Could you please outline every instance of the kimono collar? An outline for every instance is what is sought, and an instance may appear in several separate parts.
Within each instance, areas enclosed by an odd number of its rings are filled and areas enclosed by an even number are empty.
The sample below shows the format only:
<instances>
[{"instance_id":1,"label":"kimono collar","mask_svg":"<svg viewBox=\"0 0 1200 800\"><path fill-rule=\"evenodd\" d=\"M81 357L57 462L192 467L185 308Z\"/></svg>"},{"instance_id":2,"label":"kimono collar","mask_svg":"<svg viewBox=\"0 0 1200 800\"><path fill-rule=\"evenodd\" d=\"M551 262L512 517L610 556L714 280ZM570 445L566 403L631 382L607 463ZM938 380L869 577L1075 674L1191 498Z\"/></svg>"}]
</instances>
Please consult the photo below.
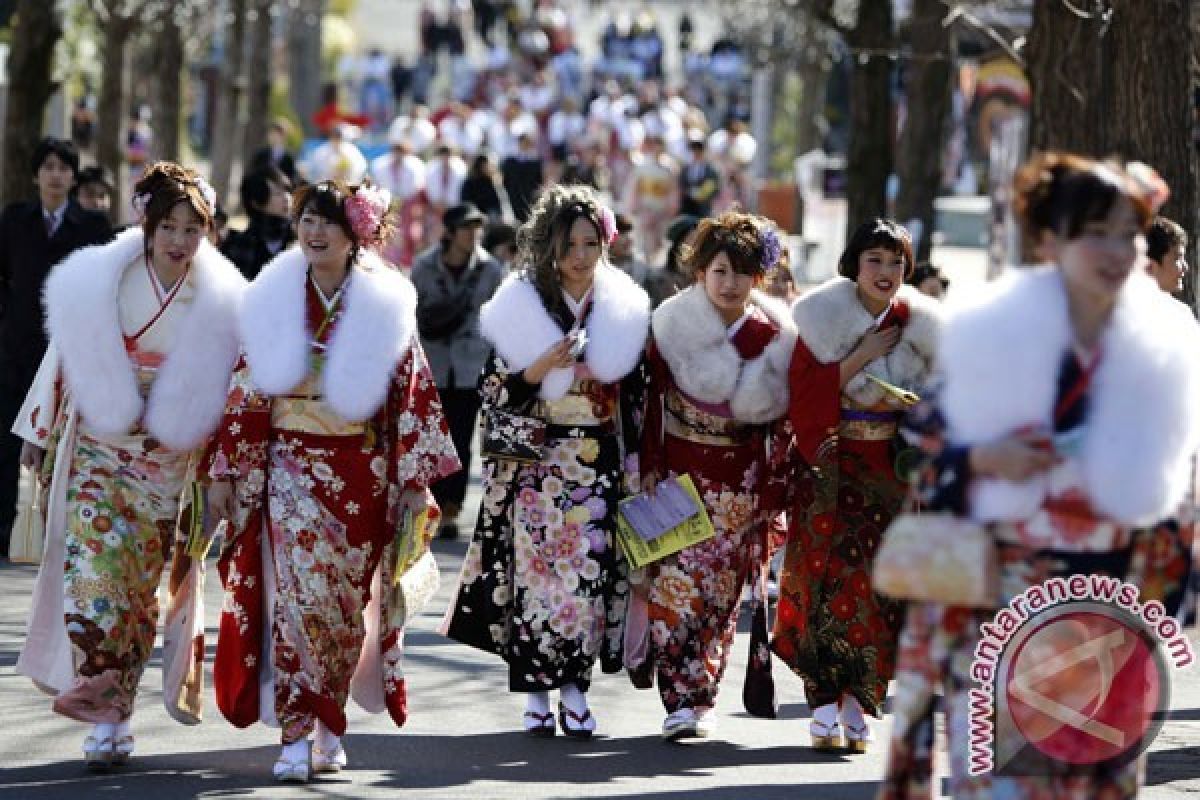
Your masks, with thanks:
<instances>
[{"instance_id":1,"label":"kimono collar","mask_svg":"<svg viewBox=\"0 0 1200 800\"><path fill-rule=\"evenodd\" d=\"M637 367L645 347L650 317L650 302L647 294L629 276L612 266L602 263L597 266L593 285L591 308L583 325L589 336L584 358L594 378L602 383L618 382ZM522 371L564 337L563 330L546 309L535 287L523 274L509 275L480 311L480 331L512 371ZM554 369L543 379L539 395L546 400L560 399L568 392L574 380L574 370L570 368Z\"/></svg>"},{"instance_id":2,"label":"kimono collar","mask_svg":"<svg viewBox=\"0 0 1200 800\"><path fill-rule=\"evenodd\" d=\"M63 374L79 412L93 429L107 435L126 434L140 419L151 435L173 450L187 450L200 444L216 427L223 413L230 375L237 358L237 311L246 283L236 268L206 241L202 241L191 266L194 296L181 321L175 343L157 372L148 396L143 399L127 352L118 309L120 279L128 267L142 268L144 234L139 226L122 231L111 243L78 250L53 269L47 280L44 294L47 328L59 354Z\"/></svg>"},{"instance_id":3,"label":"kimono collar","mask_svg":"<svg viewBox=\"0 0 1200 800\"><path fill-rule=\"evenodd\" d=\"M840 362L850 354L866 334L880 324L887 326L893 322L903 328L900 341L890 353L868 364L861 373L851 378L842 391L857 403L869 407L885 402L897 402L862 373L866 373L906 389L919 390L929 379L939 333L942 310L936 301L923 295L910 286L902 285L880 320L866 310L858 299L855 283L843 277L836 277L803 295L793 306L792 312L800 338L819 363L826 364Z\"/></svg>"},{"instance_id":4,"label":"kimono collar","mask_svg":"<svg viewBox=\"0 0 1200 800\"><path fill-rule=\"evenodd\" d=\"M394 370L411 348L416 330L416 293L408 279L388 266L378 255L363 249L344 285L340 314L331 335L321 376L321 394L334 411L349 422L369 419L384 405ZM307 330L305 294L309 267L300 247L294 245L267 264L247 289L240 321L243 345L253 384L267 395L286 395L307 377L310 367L312 331Z\"/></svg>"},{"instance_id":5,"label":"kimono collar","mask_svg":"<svg viewBox=\"0 0 1200 800\"><path fill-rule=\"evenodd\" d=\"M716 404L728 402L735 419L758 424L779 418L787 412L788 396L787 373L796 339L795 326L784 303L756 290L751 293L750 302L754 308L733 336L700 285L694 285L664 302L653 314L652 327L656 346L670 370L675 383L684 393L701 402ZM766 322L757 318L761 312Z\"/></svg>"},{"instance_id":6,"label":"kimono collar","mask_svg":"<svg viewBox=\"0 0 1200 800\"><path fill-rule=\"evenodd\" d=\"M1095 510L1129 526L1155 522L1176 512L1191 474L1190 463L1200 441L1200 362L1200 330L1187 308L1160 291L1148 276L1135 272L1122 290L1101 341L1102 355L1089 387L1084 433L1078 455L1084 487ZM1027 427L1049 428L1052 424L1062 363L1072 344L1066 292L1056 267L1017 269L951 308L938 360L944 383L940 399L951 440L963 446L992 441ZM971 514L982 520L1024 520L1040 507L1047 489L1044 476L1020 484L994 480L972 481Z\"/></svg>"}]
</instances>

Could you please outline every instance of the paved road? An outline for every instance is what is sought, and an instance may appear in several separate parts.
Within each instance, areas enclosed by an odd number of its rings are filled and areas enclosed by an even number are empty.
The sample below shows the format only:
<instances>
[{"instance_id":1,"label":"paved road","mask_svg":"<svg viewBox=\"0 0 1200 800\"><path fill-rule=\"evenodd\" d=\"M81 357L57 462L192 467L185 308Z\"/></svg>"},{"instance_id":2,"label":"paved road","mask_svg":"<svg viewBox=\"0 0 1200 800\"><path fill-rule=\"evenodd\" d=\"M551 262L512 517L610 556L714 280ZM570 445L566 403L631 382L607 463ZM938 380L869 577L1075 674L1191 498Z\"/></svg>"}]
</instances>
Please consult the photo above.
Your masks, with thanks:
<instances>
[{"instance_id":1,"label":"paved road","mask_svg":"<svg viewBox=\"0 0 1200 800\"><path fill-rule=\"evenodd\" d=\"M143 680L134 724L140 747L132 767L105 777L86 773L76 750L86 727L49 712L48 700L12 671L22 638L35 571L31 567L0 565L0 798L39 800L120 796L121 800L186 798L394 797L399 789L408 798L631 798L864 800L872 797L885 763L880 749L859 758L816 754L806 747L807 708L799 681L775 664L782 705L778 721L752 719L740 709L740 689L749 637L740 633L718 708L720 729L715 740L685 745L665 744L657 736L663 713L655 693L635 691L622 675L598 677L592 701L600 723L599 736L589 744L564 739L532 740L517 731L523 702L505 691L505 674L498 661L442 638L435 632L466 546L462 541L436 544L444 585L432 608L417 621L406 640L411 720L399 731L384 719L353 709L347 743L352 770L302 787L274 785L268 773L276 754L276 732L261 726L237 731L220 717L210 690L206 694L206 721L198 727L179 726L161 708L161 666L156 654ZM1147 798L1175 798L1200 792L1200 670L1178 675L1172 705L1175 713L1153 747ZM220 595L213 570L206 595L210 660ZM478 503L478 486L472 488L472 502Z\"/></svg>"}]
</instances>

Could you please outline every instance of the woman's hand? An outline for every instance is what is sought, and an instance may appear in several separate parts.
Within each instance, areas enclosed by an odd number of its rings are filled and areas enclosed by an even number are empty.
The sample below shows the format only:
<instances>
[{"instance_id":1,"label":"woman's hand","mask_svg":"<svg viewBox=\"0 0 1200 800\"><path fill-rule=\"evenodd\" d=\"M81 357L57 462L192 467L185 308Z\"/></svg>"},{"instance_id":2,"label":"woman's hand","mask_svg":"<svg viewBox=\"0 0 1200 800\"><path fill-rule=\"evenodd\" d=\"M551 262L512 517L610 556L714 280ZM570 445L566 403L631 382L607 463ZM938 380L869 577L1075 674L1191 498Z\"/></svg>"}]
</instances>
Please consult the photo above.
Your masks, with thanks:
<instances>
[{"instance_id":1,"label":"woman's hand","mask_svg":"<svg viewBox=\"0 0 1200 800\"><path fill-rule=\"evenodd\" d=\"M22 445L19 458L20 465L33 471L36 475L40 475L43 463L45 453L44 449L26 440Z\"/></svg>"},{"instance_id":2,"label":"woman's hand","mask_svg":"<svg viewBox=\"0 0 1200 800\"><path fill-rule=\"evenodd\" d=\"M883 330L873 330L867 333L852 352L839 364L839 388L845 388L849 381L869 364L879 358L891 352L899 341L903 330L898 326L891 326Z\"/></svg>"},{"instance_id":3,"label":"woman's hand","mask_svg":"<svg viewBox=\"0 0 1200 800\"><path fill-rule=\"evenodd\" d=\"M657 485L661 479L659 475L655 472L646 472L641 479L641 488L644 493L652 496L655 494Z\"/></svg>"},{"instance_id":4,"label":"woman's hand","mask_svg":"<svg viewBox=\"0 0 1200 800\"><path fill-rule=\"evenodd\" d=\"M901 338L902 330L901 326L891 326L882 330L872 330L865 335L856 349L864 360L864 365L888 354L895 348Z\"/></svg>"},{"instance_id":5,"label":"woman's hand","mask_svg":"<svg viewBox=\"0 0 1200 800\"><path fill-rule=\"evenodd\" d=\"M233 482L226 480L215 480L207 489L206 496L208 512L213 518L218 520L222 519L232 521L235 503L234 502L235 492Z\"/></svg>"},{"instance_id":6,"label":"woman's hand","mask_svg":"<svg viewBox=\"0 0 1200 800\"><path fill-rule=\"evenodd\" d=\"M972 447L969 456L969 463L973 473L980 476L995 477L1019 483L1052 468L1060 461L1043 434L1025 433L989 444Z\"/></svg>"},{"instance_id":7,"label":"woman's hand","mask_svg":"<svg viewBox=\"0 0 1200 800\"><path fill-rule=\"evenodd\" d=\"M571 338L563 338L544 353L528 367L524 371L523 376L526 382L534 385L539 384L552 369L565 368L570 366L575 362L570 352L572 343Z\"/></svg>"}]
</instances>

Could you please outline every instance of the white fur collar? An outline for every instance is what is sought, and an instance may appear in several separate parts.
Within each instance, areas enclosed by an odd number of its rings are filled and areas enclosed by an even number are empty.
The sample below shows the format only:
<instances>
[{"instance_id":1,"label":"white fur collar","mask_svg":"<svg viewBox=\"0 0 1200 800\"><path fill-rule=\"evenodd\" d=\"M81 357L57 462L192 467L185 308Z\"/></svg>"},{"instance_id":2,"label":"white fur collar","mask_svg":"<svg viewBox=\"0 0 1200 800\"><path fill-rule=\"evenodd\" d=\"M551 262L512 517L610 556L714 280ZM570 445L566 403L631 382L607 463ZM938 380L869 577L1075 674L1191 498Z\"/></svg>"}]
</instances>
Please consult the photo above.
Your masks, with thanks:
<instances>
[{"instance_id":1,"label":"white fur collar","mask_svg":"<svg viewBox=\"0 0 1200 800\"><path fill-rule=\"evenodd\" d=\"M122 232L112 243L78 250L53 269L47 280L44 293L47 327L60 355L63 374L80 413L96 431L107 434L127 433L142 417L147 431L170 449L187 450L199 445L219 424L227 396L230 376L238 353L236 322L237 308L246 283L236 268L206 241L202 242L191 267L195 290L194 300L180 324L176 343L159 369L146 401L141 397L133 367L126 352L119 320L118 289L124 270L143 256L144 234L139 226Z\"/></svg>"},{"instance_id":2,"label":"white fur collar","mask_svg":"<svg viewBox=\"0 0 1200 800\"><path fill-rule=\"evenodd\" d=\"M1093 379L1085 438L1080 455L1081 475L1090 500L1097 510L1124 524L1135 525L1155 522L1175 512L1184 495L1189 461L1200 442L1200 363L1200 329L1185 307L1159 291L1150 279L1136 273L1121 292L1102 344L1102 360ZM938 361L946 379L941 400L952 442L968 445L995 440L1025 426L1051 426L1060 366L1071 340L1065 289L1057 268L1017 269L949 314ZM972 481L971 512L980 520L1025 519L1041 505L1046 490L1044 477L1019 484L996 480Z\"/></svg>"},{"instance_id":3,"label":"white fur collar","mask_svg":"<svg viewBox=\"0 0 1200 800\"><path fill-rule=\"evenodd\" d=\"M760 309L780 328L780 332L759 356L744 362L727 336L727 329L701 286L694 285L662 303L652 316L652 326L656 347L667 363L675 381L682 391L702 402L715 403L729 402L734 418L744 422L761 423L776 419L786 414L788 406L788 371L797 333L789 310L784 303L758 291L751 292L751 302Z\"/></svg>"},{"instance_id":4,"label":"white fur collar","mask_svg":"<svg viewBox=\"0 0 1200 800\"><path fill-rule=\"evenodd\" d=\"M848 356L875 324L875 320L858 300L855 283L843 277L836 277L803 295L793 307L793 316L801 339L819 362L825 364L839 362ZM895 298L909 307L909 318L898 344L889 354L868 364L863 371L906 389L919 390L928 378L933 363L942 313L939 304L908 285L902 285ZM864 406L874 406L882 401L892 403L896 402L876 384L860 373L848 382L843 392Z\"/></svg>"},{"instance_id":5,"label":"white fur collar","mask_svg":"<svg viewBox=\"0 0 1200 800\"><path fill-rule=\"evenodd\" d=\"M650 302L647 294L627 274L602 262L597 266L594 279L592 308L585 326L588 334L588 343L584 358L594 377L603 383L615 382L626 376L637 366L645 347L650 317ZM512 371L523 371L564 336L562 331L546 310L533 284L521 275L515 273L509 275L480 311L480 330ZM554 369L541 381L540 396L547 400L559 399L569 391L574 379L573 369Z\"/></svg>"},{"instance_id":6,"label":"white fur collar","mask_svg":"<svg viewBox=\"0 0 1200 800\"><path fill-rule=\"evenodd\" d=\"M344 307L331 336L321 380L321 394L333 410L347 421L361 421L369 418L384 405L394 370L410 348L415 332L416 292L409 280L372 252L363 249L356 261L343 299ZM307 261L298 245L274 257L247 288L239 325L252 383L268 395L288 394L307 377L310 365L312 332L306 326Z\"/></svg>"}]
</instances>

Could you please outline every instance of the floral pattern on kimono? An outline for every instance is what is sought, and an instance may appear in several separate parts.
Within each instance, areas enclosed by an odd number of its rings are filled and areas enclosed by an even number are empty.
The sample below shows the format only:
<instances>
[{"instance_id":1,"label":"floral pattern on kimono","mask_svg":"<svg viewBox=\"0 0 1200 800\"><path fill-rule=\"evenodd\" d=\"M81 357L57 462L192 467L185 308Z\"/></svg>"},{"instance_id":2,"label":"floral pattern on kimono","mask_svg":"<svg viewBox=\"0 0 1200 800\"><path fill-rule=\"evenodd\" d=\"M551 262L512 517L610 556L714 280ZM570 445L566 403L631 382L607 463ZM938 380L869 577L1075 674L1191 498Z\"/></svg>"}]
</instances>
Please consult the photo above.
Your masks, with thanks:
<instances>
[{"instance_id":1,"label":"floral pattern on kimono","mask_svg":"<svg viewBox=\"0 0 1200 800\"><path fill-rule=\"evenodd\" d=\"M688 397L677 386L666 363L653 341L647 352L651 378L642 454L643 468L661 475L686 473L692 478L715 530L715 536L645 567L650 654L646 668L654 668L662 704L669 714L681 708L712 708L733 647L743 586L759 577L765 562L767 525L775 510L764 500L765 488L777 478L767 453L787 450L783 421L755 425L737 422L726 404L702 404ZM769 658L765 640L755 643L747 671L748 691L759 675L770 685ZM773 685L769 690L766 706L773 706ZM673 419L670 428L663 427L667 414ZM686 435L709 441L691 441Z\"/></svg>"},{"instance_id":2,"label":"floral pattern on kimono","mask_svg":"<svg viewBox=\"0 0 1200 800\"><path fill-rule=\"evenodd\" d=\"M65 545L65 618L68 635L75 649L78 674L76 685L55 697L55 711L86 722L117 722L129 718L143 670L153 651L159 612L157 592L165 556L174 533L180 495L187 476L189 454L169 452L144 435L99 438L81 432L72 457L71 480L67 490L68 512Z\"/></svg>"},{"instance_id":3,"label":"floral pattern on kimono","mask_svg":"<svg viewBox=\"0 0 1200 800\"><path fill-rule=\"evenodd\" d=\"M859 436L858 409L838 392L838 363L819 364L802 339L796 345L791 370L792 416L801 464L794 489L790 538L787 544L772 649L804 680L806 697L812 708L838 702L844 692L853 692L866 712L879 717L894 666L895 640L902 621L902 604L873 592L869 569L885 529L903 504L905 486L896 475L892 436ZM896 413L871 410L868 425L895 429Z\"/></svg>"},{"instance_id":4,"label":"floral pattern on kimono","mask_svg":"<svg viewBox=\"0 0 1200 800\"><path fill-rule=\"evenodd\" d=\"M618 383L602 384L585 375L577 377L564 402L579 410L581 423L549 424L542 460L532 463L484 458L483 497L475 532L465 557L456 598L448 612L443 631L452 639L501 656L509 666L509 690L520 692L546 691L572 682L587 692L596 660L608 674L622 666L623 629L628 593L628 567L615 539L617 504L637 479L637 446L644 389L643 371L639 368ZM494 353L480 381L484 409L504 408L516 413L535 414L536 390Z\"/></svg>"},{"instance_id":5,"label":"floral pattern on kimono","mask_svg":"<svg viewBox=\"0 0 1200 800\"><path fill-rule=\"evenodd\" d=\"M950 763L949 794L956 798L1018 797L1039 800L1110 798L1117 800L1136 797L1146 757L1142 756L1119 766L1068 767L1064 765L1054 774L1023 776L969 775L971 692L977 685L971 673L983 623L993 621L995 611L949 607L928 603L910 604L899 642L888 767L878 797L882 800L922 800L937 796L933 787L934 705L939 689L943 696ZM1013 523L997 548L1001 593L997 605L1053 577L1077 574L1105 574L1129 579L1132 547L1105 549L1115 533L1122 542L1133 536L1092 512L1081 489L1066 482L1060 492L1048 494L1041 511L1029 519ZM966 514L970 474L967 449L947 441L945 420L933 397L914 408L906 420L906 429L928 457L918 472L913 500L932 510ZM1084 424L1088 399L1084 395L1058 419L1056 429L1060 434ZM1077 359L1067 356L1059 380L1059 401L1082 372ZM1036 541L1071 542L1080 552L1050 551L1029 545ZM1055 469L1067 474L1073 467L1068 461Z\"/></svg>"},{"instance_id":6,"label":"floral pattern on kimono","mask_svg":"<svg viewBox=\"0 0 1200 800\"><path fill-rule=\"evenodd\" d=\"M364 617L373 577L381 567L381 586L391 586L392 564L389 555L405 499L459 468L431 373L416 341L395 369L385 405L367 422L352 426L320 401L299 397L269 398L252 390L245 368L236 374L224 425L208 458L210 478L235 480L238 504L234 534L219 562L226 591L215 672L218 704L230 722L242 728L259 719L259 669L273 669L274 707L285 744L309 735L318 719L340 736L346 728L345 706L366 633ZM385 704L397 726L407 718L405 687L399 663L403 629L384 613L381 641ZM310 284L308 293L310 330L318 327L325 312ZM271 664L259 664L262 632L270 625ZM313 372L299 389L317 386ZM273 615L263 618L264 600L269 600ZM336 313L325 336L337 327ZM264 598L268 578L274 591Z\"/></svg>"}]
</instances>

